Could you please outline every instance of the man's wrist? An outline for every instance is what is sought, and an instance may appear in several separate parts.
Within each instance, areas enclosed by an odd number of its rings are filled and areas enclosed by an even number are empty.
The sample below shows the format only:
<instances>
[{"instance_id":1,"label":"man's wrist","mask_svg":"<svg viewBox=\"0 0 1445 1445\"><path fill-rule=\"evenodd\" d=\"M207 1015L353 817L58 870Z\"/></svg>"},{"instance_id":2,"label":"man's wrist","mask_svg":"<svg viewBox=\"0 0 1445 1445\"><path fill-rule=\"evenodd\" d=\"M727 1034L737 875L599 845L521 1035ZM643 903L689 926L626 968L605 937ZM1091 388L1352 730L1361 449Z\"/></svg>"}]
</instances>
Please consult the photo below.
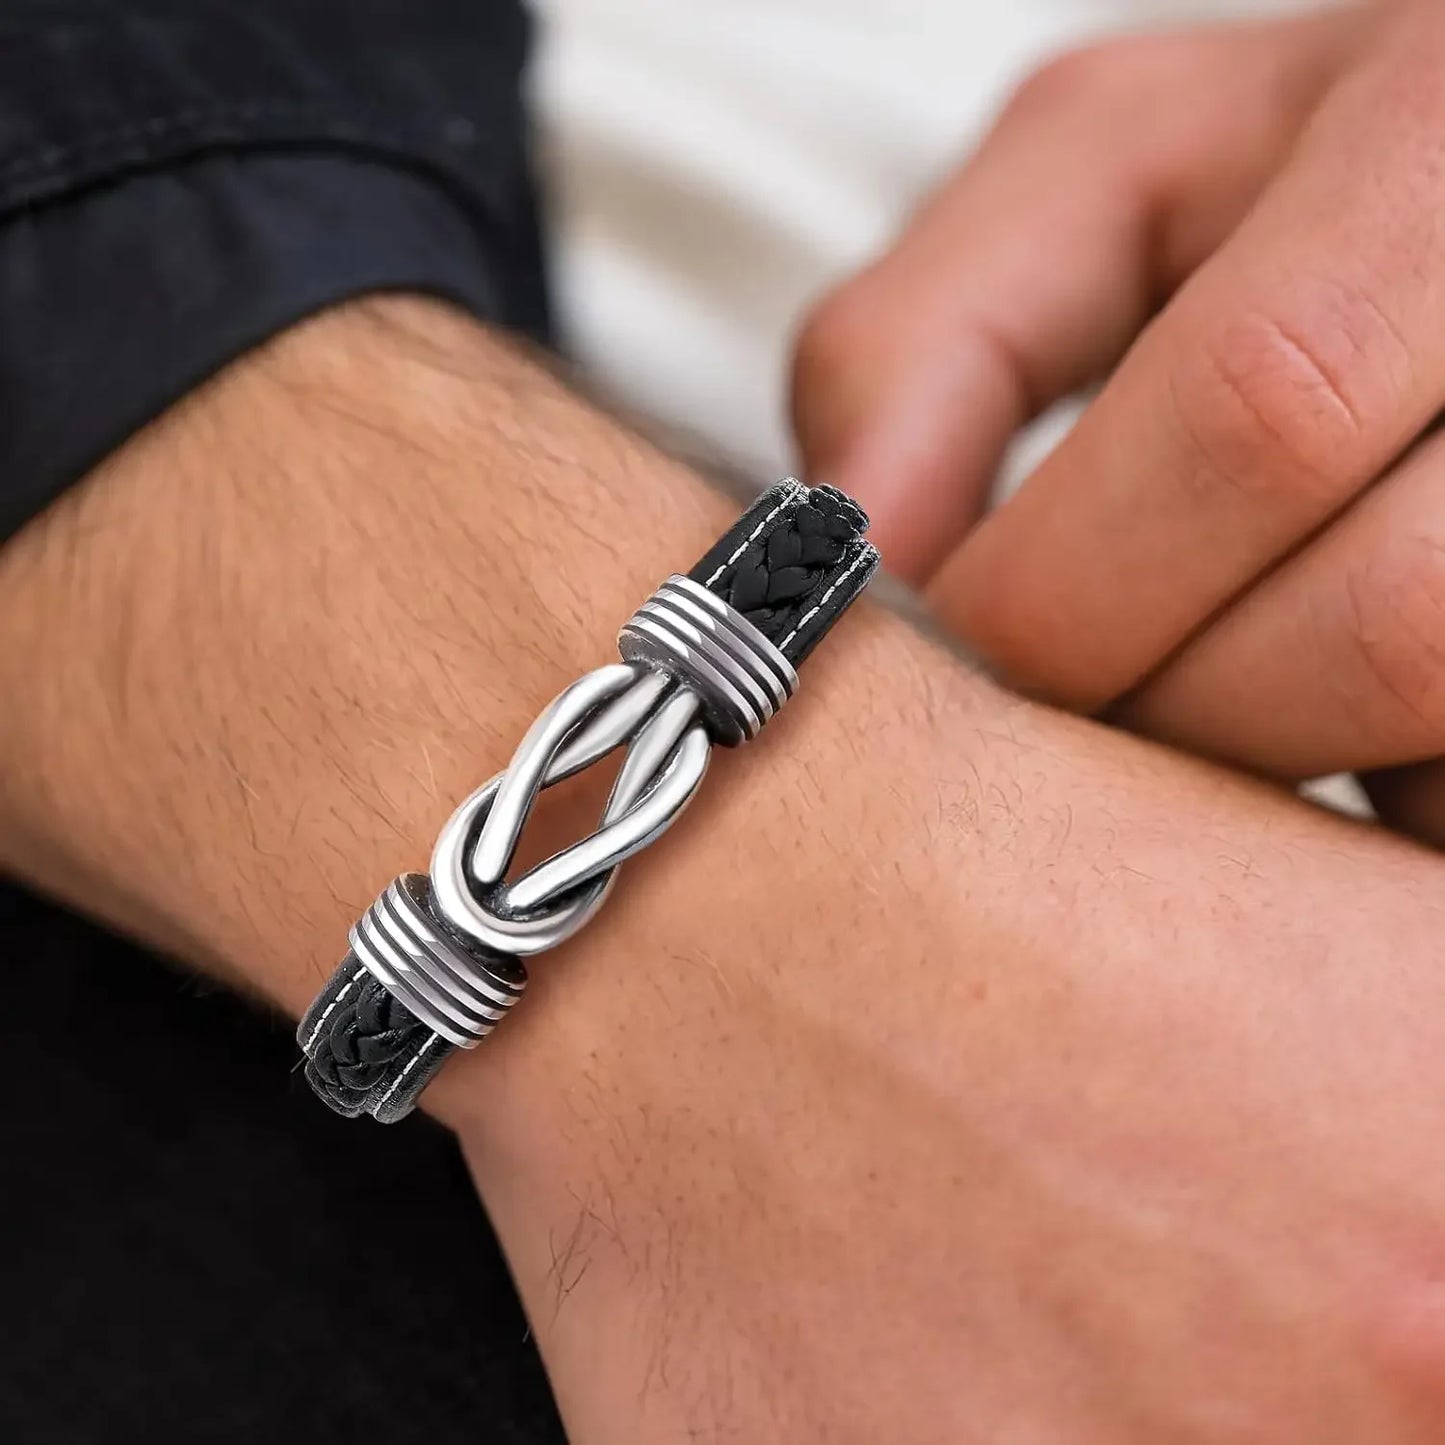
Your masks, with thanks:
<instances>
[{"instance_id":1,"label":"man's wrist","mask_svg":"<svg viewBox=\"0 0 1445 1445\"><path fill-rule=\"evenodd\" d=\"M1445 1178L1417 1148L1440 1113L1434 858L1291 805L1265 789L1001 696L895 618L865 609L817 659L799 696L666 842L666 866L636 866L589 938L538 969L530 1007L443 1080L432 1102L458 1128L513 1266L575 1440L650 1445L685 1438L954 1440L1020 1430L1063 1439L1103 1400L1111 1417L1188 1429L1225 1389L1249 1408L1273 1398L1256 1365L1284 1345L1313 1366L1302 1419L1335 1421L1378 1380L1342 1379L1343 1340L1361 1314L1350 1287L1404 1237L1434 1248ZM325 317L236 368L150 431L0 556L0 858L79 905L225 968L298 1014L335 962L346 926L385 880L421 858L454 800L504 759L538 704L597 660L666 557L694 557L732 516L730 506L475 327L423 303L386 302ZM1409 1259L1378 1290L1395 1325L1428 1293ZM1245 1342L1200 1377L1198 1299L1223 1311L1214 1339Z\"/></svg>"},{"instance_id":2,"label":"man's wrist","mask_svg":"<svg viewBox=\"0 0 1445 1445\"><path fill-rule=\"evenodd\" d=\"M9 774L0 793L0 859L49 888L188 952L197 938L210 958L296 1013L306 1004L377 876L416 864L455 799L506 756L537 704L595 661L663 556L701 550L730 509L683 472L584 407L478 327L429 304L396 299L349 306L278 339L149 429L0 554L0 585L25 602L8 608L6 693L24 702L5 716L7 755L31 762ZM60 648L73 666L43 671L44 688L21 688L22 678ZM515 420L523 408L547 419L527 428Z\"/></svg>"}]
</instances>

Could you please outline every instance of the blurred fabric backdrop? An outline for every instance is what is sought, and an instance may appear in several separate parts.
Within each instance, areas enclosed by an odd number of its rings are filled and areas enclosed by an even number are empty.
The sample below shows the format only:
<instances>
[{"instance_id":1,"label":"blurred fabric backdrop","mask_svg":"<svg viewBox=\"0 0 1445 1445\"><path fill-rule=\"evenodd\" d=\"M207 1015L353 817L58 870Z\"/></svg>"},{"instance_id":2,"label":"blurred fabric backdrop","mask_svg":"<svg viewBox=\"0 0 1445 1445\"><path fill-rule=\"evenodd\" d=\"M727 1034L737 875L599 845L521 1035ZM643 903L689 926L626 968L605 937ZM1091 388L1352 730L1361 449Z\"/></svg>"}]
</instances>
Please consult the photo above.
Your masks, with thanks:
<instances>
[{"instance_id":1,"label":"blurred fabric backdrop","mask_svg":"<svg viewBox=\"0 0 1445 1445\"><path fill-rule=\"evenodd\" d=\"M714 0L536 0L545 24L534 84L554 229L558 306L570 350L631 406L695 433L762 478L780 475L794 466L785 423L787 351L794 325L810 297L881 248L922 192L975 143L1014 85L1049 56L1107 32L1304 10L1311 0Z\"/></svg>"}]
</instances>

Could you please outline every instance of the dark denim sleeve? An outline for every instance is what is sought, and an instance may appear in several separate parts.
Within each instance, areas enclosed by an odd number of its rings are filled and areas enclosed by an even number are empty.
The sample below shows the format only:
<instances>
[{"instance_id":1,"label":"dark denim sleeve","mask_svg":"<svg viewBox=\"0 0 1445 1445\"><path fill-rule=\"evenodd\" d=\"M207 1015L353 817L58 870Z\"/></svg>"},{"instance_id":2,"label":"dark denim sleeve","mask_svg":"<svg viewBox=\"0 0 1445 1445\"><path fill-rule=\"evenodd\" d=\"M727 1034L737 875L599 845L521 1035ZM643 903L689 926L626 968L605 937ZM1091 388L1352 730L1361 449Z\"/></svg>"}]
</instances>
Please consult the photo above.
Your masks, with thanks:
<instances>
[{"instance_id":1,"label":"dark denim sleeve","mask_svg":"<svg viewBox=\"0 0 1445 1445\"><path fill-rule=\"evenodd\" d=\"M0 540L130 434L232 357L312 311L363 292L406 288L440 295L501 324L542 336L546 310L521 98L528 25L518 0L9 0L0 14Z\"/></svg>"}]
</instances>

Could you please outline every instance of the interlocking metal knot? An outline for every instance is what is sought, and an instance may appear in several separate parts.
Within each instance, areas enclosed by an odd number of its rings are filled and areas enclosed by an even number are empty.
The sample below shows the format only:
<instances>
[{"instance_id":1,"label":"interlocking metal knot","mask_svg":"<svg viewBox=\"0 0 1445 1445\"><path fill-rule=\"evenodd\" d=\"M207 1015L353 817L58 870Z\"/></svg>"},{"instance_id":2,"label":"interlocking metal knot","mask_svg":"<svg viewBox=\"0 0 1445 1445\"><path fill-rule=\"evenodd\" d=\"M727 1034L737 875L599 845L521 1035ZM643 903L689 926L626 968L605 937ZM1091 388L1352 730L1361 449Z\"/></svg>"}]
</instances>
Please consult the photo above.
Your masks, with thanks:
<instances>
[{"instance_id":1,"label":"interlocking metal knot","mask_svg":"<svg viewBox=\"0 0 1445 1445\"><path fill-rule=\"evenodd\" d=\"M691 801L707 769L713 736L732 743L754 735L798 685L795 671L780 652L747 622L690 579L673 577L623 627L620 643L628 661L600 668L571 685L537 717L506 768L465 800L440 832L430 866L433 906L448 925L489 948L520 958L551 949L582 927L604 902L619 864L661 836ZM627 751L596 830L514 880L505 879L540 791L563 781L625 744Z\"/></svg>"},{"instance_id":2,"label":"interlocking metal knot","mask_svg":"<svg viewBox=\"0 0 1445 1445\"><path fill-rule=\"evenodd\" d=\"M506 768L465 799L439 833L428 875L408 874L394 881L350 931L352 953L366 972L434 1034L457 1046L472 1047L504 1017L526 988L524 958L557 946L587 923L608 895L620 864L660 836L685 809L703 780L715 741L733 745L755 735L796 690L797 676L789 660L751 623L695 580L673 576L632 616L618 638L624 661L598 669L568 687L536 718ZM540 794L620 748L627 749L595 831L509 881L522 835ZM340 1029L365 1000L350 984L323 1008L307 1048L325 1024ZM357 1070L374 1062L357 1056Z\"/></svg>"},{"instance_id":3,"label":"interlocking metal knot","mask_svg":"<svg viewBox=\"0 0 1445 1445\"><path fill-rule=\"evenodd\" d=\"M584 926L606 900L621 863L659 837L683 812L702 783L713 745L735 746L757 735L799 686L795 669L861 592L880 562L864 535L868 518L842 493L789 478L766 490L685 576L671 576L627 621L617 639L622 661L590 673L560 694L535 720L506 768L466 799L441 830L427 873L404 873L383 891L349 931L349 951L307 1011L298 1030L309 1084L339 1113L390 1122L409 1112L454 1048L473 1048L508 1016L528 987L527 959L561 943ZM533 868L518 863L519 847L541 793L622 749L623 756L596 829Z\"/></svg>"}]
</instances>

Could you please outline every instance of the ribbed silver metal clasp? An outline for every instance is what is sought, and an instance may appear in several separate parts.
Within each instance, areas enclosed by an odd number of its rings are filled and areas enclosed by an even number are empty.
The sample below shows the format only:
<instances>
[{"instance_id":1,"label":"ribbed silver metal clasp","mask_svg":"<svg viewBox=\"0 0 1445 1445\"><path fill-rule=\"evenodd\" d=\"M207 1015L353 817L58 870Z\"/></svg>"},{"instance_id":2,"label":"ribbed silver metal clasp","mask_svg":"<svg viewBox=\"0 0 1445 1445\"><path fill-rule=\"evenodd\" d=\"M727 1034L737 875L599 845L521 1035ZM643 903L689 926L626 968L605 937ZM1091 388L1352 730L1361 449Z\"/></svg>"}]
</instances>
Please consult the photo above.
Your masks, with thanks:
<instances>
[{"instance_id":1,"label":"ribbed silver metal clasp","mask_svg":"<svg viewBox=\"0 0 1445 1445\"><path fill-rule=\"evenodd\" d=\"M410 873L397 878L352 928L349 940L352 951L368 971L436 1033L458 1047L472 1048L494 1028L523 994L528 976L519 959L470 949L439 926L431 910L431 887L426 875Z\"/></svg>"},{"instance_id":2,"label":"ribbed silver metal clasp","mask_svg":"<svg viewBox=\"0 0 1445 1445\"><path fill-rule=\"evenodd\" d=\"M798 676L791 663L757 628L710 590L686 576L672 576L651 596L624 626L619 635L619 650L625 659L639 661L674 675L698 695L714 739L732 746L753 738L797 690Z\"/></svg>"}]
</instances>

